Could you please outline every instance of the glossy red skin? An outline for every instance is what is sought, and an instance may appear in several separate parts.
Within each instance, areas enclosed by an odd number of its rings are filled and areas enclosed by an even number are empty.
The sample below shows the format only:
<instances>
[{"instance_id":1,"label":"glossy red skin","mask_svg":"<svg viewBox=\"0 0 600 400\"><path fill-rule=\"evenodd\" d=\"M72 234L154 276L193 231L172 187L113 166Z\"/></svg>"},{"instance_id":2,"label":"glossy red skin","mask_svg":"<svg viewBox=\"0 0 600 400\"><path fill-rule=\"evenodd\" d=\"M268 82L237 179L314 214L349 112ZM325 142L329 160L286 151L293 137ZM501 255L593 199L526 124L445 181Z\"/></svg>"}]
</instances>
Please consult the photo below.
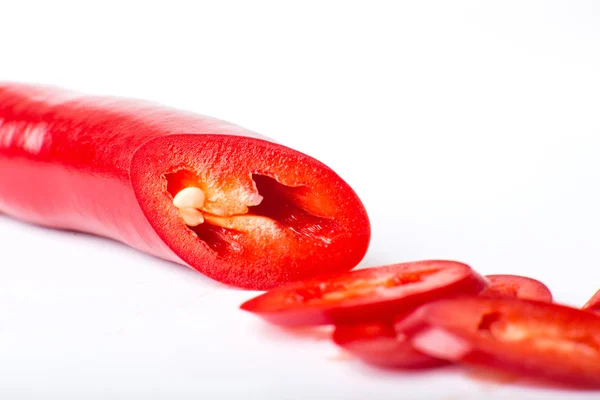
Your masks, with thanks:
<instances>
[{"instance_id":1,"label":"glossy red skin","mask_svg":"<svg viewBox=\"0 0 600 400\"><path fill-rule=\"evenodd\" d=\"M348 270L357 265L366 252L370 237L370 227L365 209L353 190L333 171L317 160L235 125L212 118L179 111L137 100L91 97L54 88L0 83L0 212L28 222L50 227L81 231L112 238L149 254L189 266L220 282L248 289L267 289L281 284L322 274ZM165 176L183 169L192 171L201 179L208 198L221 196L228 203L227 214L242 214L255 204L258 191L252 178L254 172L272 178L284 186L285 204L273 208L263 201L261 213L278 212L274 218L258 218L267 229L252 229L242 226L247 219L235 219L235 231L203 224L199 231L212 241L213 248L185 226L172 202ZM220 204L207 201L206 207L216 207Z\"/></svg>"},{"instance_id":2,"label":"glossy red skin","mask_svg":"<svg viewBox=\"0 0 600 400\"><path fill-rule=\"evenodd\" d=\"M333 341L349 353L367 363L381 367L394 368L414 369L432 367L447 364L446 361L431 357L414 349L408 338L397 334L392 324L384 322L369 323L352 325L340 325L336 327L333 336Z\"/></svg>"},{"instance_id":3,"label":"glossy red skin","mask_svg":"<svg viewBox=\"0 0 600 400\"><path fill-rule=\"evenodd\" d=\"M600 313L600 290L598 290L582 308L583 309L587 311L591 311L595 312Z\"/></svg>"},{"instance_id":4,"label":"glossy red skin","mask_svg":"<svg viewBox=\"0 0 600 400\"><path fill-rule=\"evenodd\" d=\"M600 388L600 315L564 306L545 302L512 298L489 298L478 296L439 300L425 305L408 318L398 323L395 328L410 335L413 346L421 352L450 361L477 365L536 378L569 386Z\"/></svg>"},{"instance_id":5,"label":"glossy red skin","mask_svg":"<svg viewBox=\"0 0 600 400\"><path fill-rule=\"evenodd\" d=\"M553 301L552 293L546 285L539 281L528 277L513 275L486 275L485 277L489 282L489 287L480 294L486 296L503 296L542 301L549 302Z\"/></svg>"},{"instance_id":6,"label":"glossy red skin","mask_svg":"<svg viewBox=\"0 0 600 400\"><path fill-rule=\"evenodd\" d=\"M251 312L271 323L284 326L299 326L337 324L349 324L392 319L395 315L407 313L428 301L460 294L477 294L487 287L487 281L467 265L459 262L440 260L425 260L414 262L362 269L285 285L251 299L241 305L241 309ZM368 281L407 277L438 267L447 277L432 275L425 278L424 283L386 287L387 281L372 286L380 290L375 293L368 293L357 297L357 291L348 287L364 280ZM325 300L321 296L330 294L337 291L346 296L355 295L355 298L345 298L338 301Z\"/></svg>"}]
</instances>

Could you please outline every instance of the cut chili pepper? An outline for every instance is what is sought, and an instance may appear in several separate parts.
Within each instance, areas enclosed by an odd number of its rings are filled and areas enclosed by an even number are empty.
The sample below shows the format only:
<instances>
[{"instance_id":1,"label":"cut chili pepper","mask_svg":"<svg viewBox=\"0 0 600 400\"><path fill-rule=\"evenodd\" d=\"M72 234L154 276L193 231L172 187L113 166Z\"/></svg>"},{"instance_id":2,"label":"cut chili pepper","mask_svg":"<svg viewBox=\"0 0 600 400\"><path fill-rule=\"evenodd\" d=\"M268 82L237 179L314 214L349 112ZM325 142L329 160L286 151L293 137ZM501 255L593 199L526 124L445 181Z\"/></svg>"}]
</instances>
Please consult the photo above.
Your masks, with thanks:
<instances>
[{"instance_id":1,"label":"cut chili pepper","mask_svg":"<svg viewBox=\"0 0 600 400\"><path fill-rule=\"evenodd\" d=\"M457 362L461 362L499 369L571 385L600 387L600 316L570 307L544 302L511 298L477 296L446 299L424 305L410 316L398 322L396 329L409 335L415 349L431 356Z\"/></svg>"},{"instance_id":2,"label":"cut chili pepper","mask_svg":"<svg viewBox=\"0 0 600 400\"><path fill-rule=\"evenodd\" d=\"M485 277L489 282L488 288L481 293L481 295L490 296L503 296L542 301L548 302L552 302L553 298L551 292L547 286L538 280L522 276L512 275L486 275Z\"/></svg>"},{"instance_id":3,"label":"cut chili pepper","mask_svg":"<svg viewBox=\"0 0 600 400\"><path fill-rule=\"evenodd\" d=\"M299 282L279 287L249 300L241 305L242 309L256 314L274 324L288 326L361 323L368 321L377 321L390 320L396 315L406 313L429 301L457 294L477 294L487 287L487 281L467 265L459 262L440 260L427 260L422 261L369 268Z\"/></svg>"},{"instance_id":4,"label":"cut chili pepper","mask_svg":"<svg viewBox=\"0 0 600 400\"><path fill-rule=\"evenodd\" d=\"M588 301L582 308L585 310L600 313L600 290L598 290Z\"/></svg>"},{"instance_id":5,"label":"cut chili pepper","mask_svg":"<svg viewBox=\"0 0 600 400\"><path fill-rule=\"evenodd\" d=\"M407 337L396 332L392 324L385 321L352 325L341 325L336 327L333 336L333 341L351 354L367 363L382 367L416 369L437 366L447 364L446 361L431 357L419 351L414 349Z\"/></svg>"},{"instance_id":6,"label":"cut chili pepper","mask_svg":"<svg viewBox=\"0 0 600 400\"><path fill-rule=\"evenodd\" d=\"M285 283L329 273L346 271L356 266L365 254L370 239L370 228L366 211L354 191L334 171L315 159L230 123L135 100L92 97L53 88L14 84L1 84L0 92L0 212L39 225L87 232L112 238L155 256L187 265L220 282L248 289L266 289Z\"/></svg>"}]
</instances>

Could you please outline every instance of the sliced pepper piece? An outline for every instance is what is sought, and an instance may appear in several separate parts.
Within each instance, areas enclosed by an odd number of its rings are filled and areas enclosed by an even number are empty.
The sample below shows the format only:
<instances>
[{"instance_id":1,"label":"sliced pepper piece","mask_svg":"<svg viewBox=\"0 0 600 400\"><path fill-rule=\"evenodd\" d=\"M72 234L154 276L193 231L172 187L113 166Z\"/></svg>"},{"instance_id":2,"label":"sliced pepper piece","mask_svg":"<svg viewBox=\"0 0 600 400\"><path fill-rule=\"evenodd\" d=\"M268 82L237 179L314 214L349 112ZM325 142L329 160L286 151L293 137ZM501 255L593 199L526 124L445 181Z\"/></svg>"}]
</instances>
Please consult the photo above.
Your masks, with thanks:
<instances>
[{"instance_id":1,"label":"sliced pepper piece","mask_svg":"<svg viewBox=\"0 0 600 400\"><path fill-rule=\"evenodd\" d=\"M503 296L542 301L549 302L553 302L553 297L551 292L545 284L535 279L523 276L513 275L486 275L485 277L489 283L489 287L480 294L486 296Z\"/></svg>"},{"instance_id":2,"label":"sliced pepper piece","mask_svg":"<svg viewBox=\"0 0 600 400\"><path fill-rule=\"evenodd\" d=\"M406 318L399 320L395 326L398 332L408 335L414 348L424 354L454 362L472 364L572 386L600 388L600 316L567 306L544 302L505 297L464 296L450 299L439 300L425 305Z\"/></svg>"},{"instance_id":3,"label":"sliced pepper piece","mask_svg":"<svg viewBox=\"0 0 600 400\"><path fill-rule=\"evenodd\" d=\"M427 302L441 298L462 294L478 294L488 286L487 281L469 266L463 263L447 260L423 260L419 261L367 268L298 282L278 287L245 302L239 307L243 310L253 313L271 323L283 326L302 326L336 324L350 324L374 321L390 321L398 315L407 313Z\"/></svg>"},{"instance_id":4,"label":"sliced pepper piece","mask_svg":"<svg viewBox=\"0 0 600 400\"><path fill-rule=\"evenodd\" d=\"M413 348L409 338L401 333L396 332L392 323L388 322L373 322L353 325L337 325L333 335L333 341L352 355L365 362L372 365L389 368L416 369L445 365L446 361L431 357Z\"/></svg>"}]
</instances>

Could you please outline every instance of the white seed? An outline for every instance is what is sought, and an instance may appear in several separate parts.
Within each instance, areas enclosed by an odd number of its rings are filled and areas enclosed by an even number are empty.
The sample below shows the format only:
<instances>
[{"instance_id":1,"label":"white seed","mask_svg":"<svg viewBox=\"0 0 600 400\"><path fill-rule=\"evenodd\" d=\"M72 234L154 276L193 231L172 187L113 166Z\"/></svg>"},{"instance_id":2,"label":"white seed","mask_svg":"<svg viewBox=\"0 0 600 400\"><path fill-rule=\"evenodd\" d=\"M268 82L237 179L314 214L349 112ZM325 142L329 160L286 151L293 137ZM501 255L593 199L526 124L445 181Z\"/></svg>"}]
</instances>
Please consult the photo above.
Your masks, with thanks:
<instances>
[{"instance_id":1,"label":"white seed","mask_svg":"<svg viewBox=\"0 0 600 400\"><path fill-rule=\"evenodd\" d=\"M204 204L205 199L205 195L203 191L199 188L195 187L188 187L183 189L175 195L173 199L173 203L176 207L180 209L191 208L201 208Z\"/></svg>"},{"instance_id":2,"label":"white seed","mask_svg":"<svg viewBox=\"0 0 600 400\"><path fill-rule=\"evenodd\" d=\"M179 208L179 212L184 221L186 225L193 227L200 225L204 222L204 218L202 213L198 210L194 208Z\"/></svg>"}]
</instances>

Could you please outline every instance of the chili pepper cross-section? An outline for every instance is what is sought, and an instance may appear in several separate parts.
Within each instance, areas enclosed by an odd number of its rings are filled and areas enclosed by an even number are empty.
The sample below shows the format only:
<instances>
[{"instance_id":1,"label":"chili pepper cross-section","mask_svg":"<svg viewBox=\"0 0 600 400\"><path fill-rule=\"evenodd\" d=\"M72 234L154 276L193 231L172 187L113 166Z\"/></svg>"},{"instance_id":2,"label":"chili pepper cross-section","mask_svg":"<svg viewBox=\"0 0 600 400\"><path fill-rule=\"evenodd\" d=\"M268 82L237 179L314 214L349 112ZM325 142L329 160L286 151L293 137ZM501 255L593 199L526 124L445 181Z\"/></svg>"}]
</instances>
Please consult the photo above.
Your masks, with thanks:
<instances>
[{"instance_id":1,"label":"chili pepper cross-section","mask_svg":"<svg viewBox=\"0 0 600 400\"><path fill-rule=\"evenodd\" d=\"M247 289L267 289L296 280L353 269L363 257L370 241L370 225L364 206L351 187L331 169L317 160L231 123L138 100L89 96L52 87L0 83L0 212L21 220L49 227L86 232L115 239L141 251L188 266L219 282Z\"/></svg>"}]
</instances>

